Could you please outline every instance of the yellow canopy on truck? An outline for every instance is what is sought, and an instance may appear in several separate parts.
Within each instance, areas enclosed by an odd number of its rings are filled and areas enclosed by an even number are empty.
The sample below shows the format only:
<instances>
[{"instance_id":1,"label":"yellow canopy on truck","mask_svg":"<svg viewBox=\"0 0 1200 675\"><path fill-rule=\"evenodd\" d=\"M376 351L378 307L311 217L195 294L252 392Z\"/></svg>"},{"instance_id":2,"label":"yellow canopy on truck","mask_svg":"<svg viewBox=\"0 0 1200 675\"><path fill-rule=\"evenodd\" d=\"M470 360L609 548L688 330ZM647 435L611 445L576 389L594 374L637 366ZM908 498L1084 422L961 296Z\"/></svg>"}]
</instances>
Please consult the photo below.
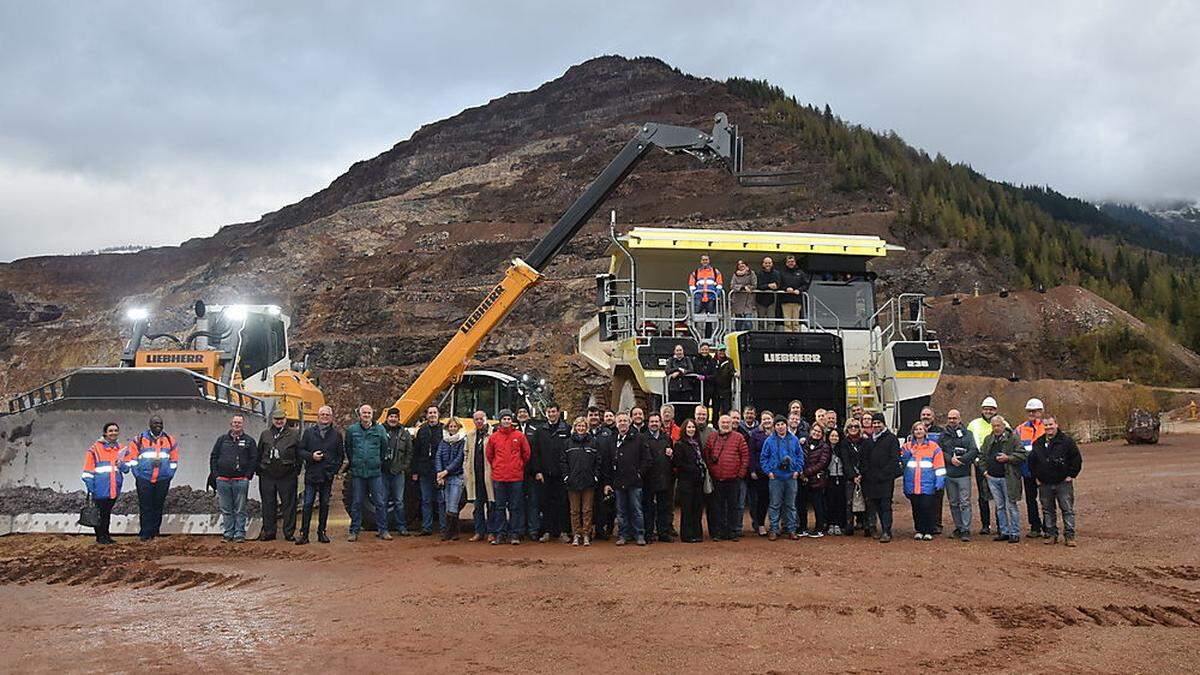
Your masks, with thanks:
<instances>
[{"instance_id":1,"label":"yellow canopy on truck","mask_svg":"<svg viewBox=\"0 0 1200 675\"><path fill-rule=\"evenodd\" d=\"M880 237L869 235L825 234L777 231L724 230L635 227L619 238L630 250L679 250L739 252L841 255L872 257L883 257L889 251L903 251L903 247L889 244Z\"/></svg>"}]
</instances>

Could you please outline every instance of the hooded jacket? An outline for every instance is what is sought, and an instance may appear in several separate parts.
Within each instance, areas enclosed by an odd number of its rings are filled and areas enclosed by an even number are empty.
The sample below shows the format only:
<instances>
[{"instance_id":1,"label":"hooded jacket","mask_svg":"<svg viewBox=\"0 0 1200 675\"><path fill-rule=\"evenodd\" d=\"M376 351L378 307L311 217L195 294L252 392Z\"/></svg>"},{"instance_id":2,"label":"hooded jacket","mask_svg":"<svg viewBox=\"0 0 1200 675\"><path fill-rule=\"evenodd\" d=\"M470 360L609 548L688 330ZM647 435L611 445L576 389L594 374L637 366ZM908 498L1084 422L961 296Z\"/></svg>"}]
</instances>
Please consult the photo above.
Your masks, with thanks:
<instances>
[{"instance_id":1,"label":"hooded jacket","mask_svg":"<svg viewBox=\"0 0 1200 675\"><path fill-rule=\"evenodd\" d=\"M128 468L135 478L154 483L170 481L177 470L179 458L179 452L175 438L164 432L155 437L148 429L130 441L127 453Z\"/></svg>"},{"instance_id":2,"label":"hooded jacket","mask_svg":"<svg viewBox=\"0 0 1200 675\"><path fill-rule=\"evenodd\" d=\"M577 435L573 433L567 439L566 446L560 457L559 466L559 472L565 485L568 490L585 490L597 488L599 482L600 458L601 452L597 446L598 441L589 434Z\"/></svg>"},{"instance_id":3,"label":"hooded jacket","mask_svg":"<svg viewBox=\"0 0 1200 675\"><path fill-rule=\"evenodd\" d=\"M488 437L485 448L486 459L492 466L493 480L499 482L515 482L524 480L524 469L531 456L531 449L525 436L514 427L496 427Z\"/></svg>"},{"instance_id":4,"label":"hooded jacket","mask_svg":"<svg viewBox=\"0 0 1200 675\"><path fill-rule=\"evenodd\" d=\"M901 461L904 466L904 476L903 487L905 495L930 495L944 487L946 472L943 453L938 444L927 437L919 441L911 439L902 446Z\"/></svg>"},{"instance_id":5,"label":"hooded jacket","mask_svg":"<svg viewBox=\"0 0 1200 675\"><path fill-rule=\"evenodd\" d=\"M124 460L129 455L119 442L109 443L102 438L94 442L85 455L82 478L87 490L88 495L94 499L117 499L121 492L123 481L123 474L130 470Z\"/></svg>"},{"instance_id":6,"label":"hooded jacket","mask_svg":"<svg viewBox=\"0 0 1200 675\"><path fill-rule=\"evenodd\" d=\"M446 471L448 476L462 476L464 472L465 446L465 435L461 429L456 433L452 435L447 431L443 431L443 437L435 457L435 473Z\"/></svg>"}]
</instances>

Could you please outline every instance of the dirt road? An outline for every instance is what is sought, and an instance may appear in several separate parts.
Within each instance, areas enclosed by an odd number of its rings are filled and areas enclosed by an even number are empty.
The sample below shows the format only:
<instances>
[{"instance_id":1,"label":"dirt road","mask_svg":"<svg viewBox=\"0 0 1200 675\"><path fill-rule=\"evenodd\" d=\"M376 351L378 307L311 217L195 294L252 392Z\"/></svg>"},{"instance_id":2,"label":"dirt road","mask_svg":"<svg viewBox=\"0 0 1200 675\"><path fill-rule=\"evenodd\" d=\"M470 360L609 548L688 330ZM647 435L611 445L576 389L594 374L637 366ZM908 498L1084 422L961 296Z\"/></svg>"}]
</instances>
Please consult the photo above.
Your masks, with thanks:
<instances>
[{"instance_id":1,"label":"dirt road","mask_svg":"<svg viewBox=\"0 0 1200 675\"><path fill-rule=\"evenodd\" d=\"M464 542L440 544L427 538L345 543L297 547L285 543L222 545L209 538L172 537L149 544L98 548L82 537L14 536L0 540L0 651L4 670L25 672L242 670L363 672L596 671L909 672L923 670L1026 672L1196 672L1200 660L1200 436L1166 436L1162 445L1131 448L1115 443L1084 446L1084 473L1078 484L1079 548L1043 546L1040 540L1011 545L986 540L913 542L908 506L897 506L898 540L886 546L859 537L769 543L756 537L738 543L672 544L619 548L603 542L586 550L557 544L492 547Z\"/></svg>"}]
</instances>

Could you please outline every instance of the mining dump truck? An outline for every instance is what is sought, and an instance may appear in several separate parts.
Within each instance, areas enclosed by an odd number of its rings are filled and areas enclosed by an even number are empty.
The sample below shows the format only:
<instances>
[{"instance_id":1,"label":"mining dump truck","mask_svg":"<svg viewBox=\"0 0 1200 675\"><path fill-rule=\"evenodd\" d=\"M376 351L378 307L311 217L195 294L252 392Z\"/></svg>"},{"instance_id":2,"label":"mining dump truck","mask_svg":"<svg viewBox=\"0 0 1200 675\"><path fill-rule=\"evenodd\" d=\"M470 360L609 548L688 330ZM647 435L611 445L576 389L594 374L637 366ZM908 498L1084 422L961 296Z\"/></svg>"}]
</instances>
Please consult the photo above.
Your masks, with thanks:
<instances>
[{"instance_id":1,"label":"mining dump truck","mask_svg":"<svg viewBox=\"0 0 1200 675\"><path fill-rule=\"evenodd\" d=\"M246 433L258 436L276 407L283 410L293 425L313 421L325 399L303 364L295 364L289 359L288 334L291 319L275 305L206 305L197 302L195 328L184 336L151 333L149 312L133 308L127 315L133 330L118 367L84 367L8 400L0 416L0 532L78 532L76 521L85 498L80 477L84 451L99 436L102 425L111 421L120 424L124 443L145 429L152 413L163 417L166 432L176 439L180 454L179 468L172 482L163 523L164 532L211 533L220 531L214 496L205 494L212 443L228 426L233 413L246 417ZM117 502L112 525L113 533L137 532L137 515ZM136 500L136 495L127 488L122 500Z\"/></svg>"}]
</instances>

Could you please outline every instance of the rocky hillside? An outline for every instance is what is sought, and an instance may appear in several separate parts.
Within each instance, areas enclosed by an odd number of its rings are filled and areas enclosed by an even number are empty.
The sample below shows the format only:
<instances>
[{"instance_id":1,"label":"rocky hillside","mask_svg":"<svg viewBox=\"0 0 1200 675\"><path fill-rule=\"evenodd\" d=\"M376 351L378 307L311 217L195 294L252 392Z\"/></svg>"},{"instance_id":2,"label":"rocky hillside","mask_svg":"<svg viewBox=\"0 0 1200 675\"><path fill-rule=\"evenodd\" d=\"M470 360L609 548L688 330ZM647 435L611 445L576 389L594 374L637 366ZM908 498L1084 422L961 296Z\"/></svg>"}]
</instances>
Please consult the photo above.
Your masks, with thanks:
<instances>
[{"instance_id":1,"label":"rocky hillside","mask_svg":"<svg viewBox=\"0 0 1200 675\"><path fill-rule=\"evenodd\" d=\"M978 282L985 293L1021 282L1011 266L993 256L947 252L938 236L915 224L905 192L884 176L857 173L837 151L816 147L781 120L780 113L745 86L685 75L653 58L602 57L581 64L533 91L512 94L425 127L381 155L356 164L324 190L253 222L226 226L212 237L130 254L32 258L0 266L0 391L15 393L79 365L115 362L122 343L124 308L135 305L154 307L156 329L183 329L193 300L281 304L294 318L295 357L309 353L329 397L344 410L357 401L388 402L445 341L512 257L524 254L645 120L709 128L713 112L725 111L746 136L747 167L798 169L805 179L798 188L744 189L719 168L701 166L691 158L651 155L605 206L617 209L621 223L872 232L900 241L912 249L879 269L888 285L940 293L967 292ZM537 368L556 384L561 399L572 405L600 384L572 354L577 326L588 317L592 274L604 269L605 230L599 217L546 270L548 277L484 345L479 360L506 369ZM1011 368L1028 373L1030 365L1013 357Z\"/></svg>"}]
</instances>

